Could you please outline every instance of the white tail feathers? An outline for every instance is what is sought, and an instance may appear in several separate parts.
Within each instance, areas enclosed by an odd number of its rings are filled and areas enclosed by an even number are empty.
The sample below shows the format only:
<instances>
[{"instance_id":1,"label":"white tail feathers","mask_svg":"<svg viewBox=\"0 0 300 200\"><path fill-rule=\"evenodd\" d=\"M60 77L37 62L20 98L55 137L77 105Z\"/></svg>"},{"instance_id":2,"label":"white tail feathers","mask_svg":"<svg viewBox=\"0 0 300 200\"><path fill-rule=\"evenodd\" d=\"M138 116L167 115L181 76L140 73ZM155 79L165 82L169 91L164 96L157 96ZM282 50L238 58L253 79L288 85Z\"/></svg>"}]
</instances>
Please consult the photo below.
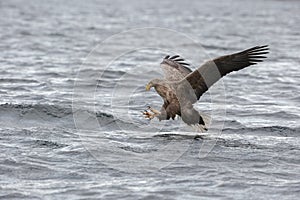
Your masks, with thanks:
<instances>
[{"instance_id":1,"label":"white tail feathers","mask_svg":"<svg viewBox=\"0 0 300 200\"><path fill-rule=\"evenodd\" d=\"M205 132L210 128L211 122L211 117L208 115L204 113L200 113L199 111L199 113L201 116L205 124L206 125L198 124L194 124L190 126L198 132L202 132L201 133Z\"/></svg>"},{"instance_id":2,"label":"white tail feathers","mask_svg":"<svg viewBox=\"0 0 300 200\"><path fill-rule=\"evenodd\" d=\"M207 131L207 130L206 126L205 126L201 124L195 124L190 126L194 129L195 129L196 132L201 132L202 133Z\"/></svg>"},{"instance_id":3,"label":"white tail feathers","mask_svg":"<svg viewBox=\"0 0 300 200\"><path fill-rule=\"evenodd\" d=\"M205 126L208 130L210 127L211 123L211 119L212 119L209 115L202 112L199 112L199 113L201 116L205 124Z\"/></svg>"}]
</instances>

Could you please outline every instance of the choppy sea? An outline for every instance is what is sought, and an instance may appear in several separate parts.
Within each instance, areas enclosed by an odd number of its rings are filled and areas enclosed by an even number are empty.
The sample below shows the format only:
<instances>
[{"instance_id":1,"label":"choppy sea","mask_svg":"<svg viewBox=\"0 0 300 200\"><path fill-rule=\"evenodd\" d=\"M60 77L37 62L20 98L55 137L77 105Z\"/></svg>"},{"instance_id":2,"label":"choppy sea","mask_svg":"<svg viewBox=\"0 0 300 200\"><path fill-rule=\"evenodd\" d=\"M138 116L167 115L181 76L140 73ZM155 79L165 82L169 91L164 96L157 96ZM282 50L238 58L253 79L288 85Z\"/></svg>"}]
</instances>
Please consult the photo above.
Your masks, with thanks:
<instances>
[{"instance_id":1,"label":"choppy sea","mask_svg":"<svg viewBox=\"0 0 300 200\"><path fill-rule=\"evenodd\" d=\"M0 188L0 199L241 199L298 199L300 195L300 56L300 14L300 2L291 0L241 1L237 0L223 1L134 1L85 0L66 1L13 0L0 2ZM163 100L153 91L145 92L145 84L153 78L162 76L159 64L166 54L181 54L195 70L204 60L265 44L269 45L270 53L264 62L227 76L211 88L194 107L211 118L211 129L201 137L191 128L182 123L180 119L164 122L145 120L141 113L148 105L159 109Z\"/></svg>"}]
</instances>

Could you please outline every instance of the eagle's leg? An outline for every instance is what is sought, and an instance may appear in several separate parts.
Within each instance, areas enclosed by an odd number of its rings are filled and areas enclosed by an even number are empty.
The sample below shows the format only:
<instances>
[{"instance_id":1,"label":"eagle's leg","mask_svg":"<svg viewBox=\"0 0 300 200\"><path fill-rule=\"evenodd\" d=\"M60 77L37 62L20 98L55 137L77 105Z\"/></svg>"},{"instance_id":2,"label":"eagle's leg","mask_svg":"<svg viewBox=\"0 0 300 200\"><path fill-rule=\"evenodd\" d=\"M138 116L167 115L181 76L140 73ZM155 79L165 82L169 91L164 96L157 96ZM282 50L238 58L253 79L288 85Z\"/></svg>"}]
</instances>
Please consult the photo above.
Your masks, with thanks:
<instances>
[{"instance_id":1,"label":"eagle's leg","mask_svg":"<svg viewBox=\"0 0 300 200\"><path fill-rule=\"evenodd\" d=\"M161 114L160 111L157 110L152 108L153 107L148 106L148 109L152 112L157 115L160 115Z\"/></svg>"}]
</instances>

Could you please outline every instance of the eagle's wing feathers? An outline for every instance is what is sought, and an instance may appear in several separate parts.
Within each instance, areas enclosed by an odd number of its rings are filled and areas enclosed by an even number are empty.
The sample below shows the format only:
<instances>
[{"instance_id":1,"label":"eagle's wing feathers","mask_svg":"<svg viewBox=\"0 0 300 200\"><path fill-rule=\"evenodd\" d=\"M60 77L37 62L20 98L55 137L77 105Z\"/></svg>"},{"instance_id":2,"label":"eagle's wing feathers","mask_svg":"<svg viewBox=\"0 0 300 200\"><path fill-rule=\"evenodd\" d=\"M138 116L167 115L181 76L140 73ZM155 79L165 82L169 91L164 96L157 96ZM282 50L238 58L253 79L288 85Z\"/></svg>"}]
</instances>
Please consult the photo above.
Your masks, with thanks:
<instances>
[{"instance_id":1,"label":"eagle's wing feathers","mask_svg":"<svg viewBox=\"0 0 300 200\"><path fill-rule=\"evenodd\" d=\"M206 62L193 72L187 75L181 82L188 83L195 93L197 100L201 97L201 95L207 91L209 87L219 80L220 78L233 71L237 71L249 66L257 64L258 62L262 62L265 57L264 55L268 53L268 45L262 46L256 46L252 48L236 53L229 55L222 56Z\"/></svg>"},{"instance_id":2,"label":"eagle's wing feathers","mask_svg":"<svg viewBox=\"0 0 300 200\"><path fill-rule=\"evenodd\" d=\"M168 81L177 81L181 80L190 73L193 71L188 67L186 66L190 65L184 62L185 60L178 55L177 55L170 57L169 55L165 57L161 63L161 67L163 70L165 78Z\"/></svg>"}]
</instances>

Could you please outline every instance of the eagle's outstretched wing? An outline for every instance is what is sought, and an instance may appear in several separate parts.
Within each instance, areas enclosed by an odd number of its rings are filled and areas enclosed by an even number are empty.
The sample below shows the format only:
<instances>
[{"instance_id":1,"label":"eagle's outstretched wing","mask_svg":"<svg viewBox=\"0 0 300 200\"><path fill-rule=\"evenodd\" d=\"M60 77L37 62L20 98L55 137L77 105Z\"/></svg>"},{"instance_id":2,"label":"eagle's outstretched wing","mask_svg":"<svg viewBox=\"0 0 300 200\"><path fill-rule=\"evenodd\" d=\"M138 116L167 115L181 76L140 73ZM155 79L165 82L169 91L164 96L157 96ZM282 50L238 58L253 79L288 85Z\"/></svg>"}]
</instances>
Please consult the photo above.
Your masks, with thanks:
<instances>
[{"instance_id":1,"label":"eagle's outstretched wing","mask_svg":"<svg viewBox=\"0 0 300 200\"><path fill-rule=\"evenodd\" d=\"M193 72L189 74L183 79L180 81L185 83L182 85L189 85L189 87L195 91L196 98L191 98L194 102L198 100L202 95L204 93L208 90L208 88L220 79L220 78L233 71L237 71L249 66L257 64L258 62L262 62L265 57L264 55L268 53L268 45L262 46L257 46L234 54L222 56L206 62Z\"/></svg>"},{"instance_id":2,"label":"eagle's outstretched wing","mask_svg":"<svg viewBox=\"0 0 300 200\"><path fill-rule=\"evenodd\" d=\"M178 55L172 56L171 58L168 54L163 60L161 63L161 67L163 70L165 78L168 81L177 81L181 80L190 73L193 71L188 67L186 67L190 65L186 63L185 60Z\"/></svg>"}]
</instances>

